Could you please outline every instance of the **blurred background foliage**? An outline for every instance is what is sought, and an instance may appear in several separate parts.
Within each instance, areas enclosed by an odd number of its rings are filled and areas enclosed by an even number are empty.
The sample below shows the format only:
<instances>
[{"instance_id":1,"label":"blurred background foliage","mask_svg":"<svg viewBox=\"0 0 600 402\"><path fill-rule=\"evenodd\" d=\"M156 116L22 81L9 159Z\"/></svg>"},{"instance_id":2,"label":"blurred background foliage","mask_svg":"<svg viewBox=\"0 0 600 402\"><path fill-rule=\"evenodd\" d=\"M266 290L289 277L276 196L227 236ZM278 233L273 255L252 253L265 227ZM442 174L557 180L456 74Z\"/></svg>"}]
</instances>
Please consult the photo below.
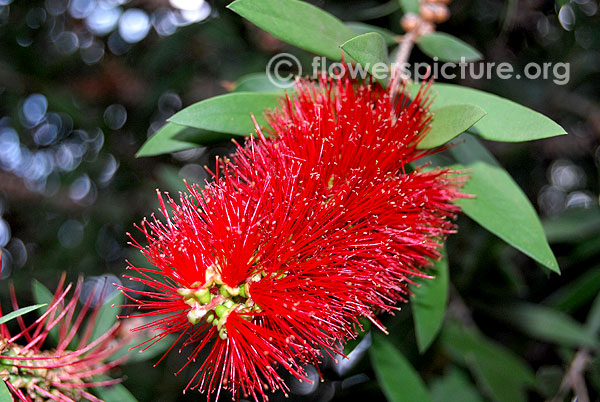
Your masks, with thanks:
<instances>
[{"instance_id":1,"label":"blurred background foliage","mask_svg":"<svg viewBox=\"0 0 600 402\"><path fill-rule=\"evenodd\" d=\"M107 275L122 276L126 259L141 260L135 250L127 246L126 232L157 208L155 188L175 192L183 188L182 178L201 183L207 176L202 166L214 164L215 156L229 153L232 144L218 144L158 157L136 159L134 155L146 139L182 106L226 92L241 75L263 71L271 56L289 50L310 66L310 54L289 47L225 9L226 1L181 0L0 0L0 247L3 251L0 291L3 306L8 307L7 284L13 281L23 305L35 302L30 288L34 277L52 290L63 270L72 279ZM446 327L441 337L425 355L418 355L409 308L386 320L392 334L389 340L400 348L426 381L435 401L515 400L511 391L499 389L485 373L510 370L494 348L507 348L525 360L530 368L514 386L532 400L570 397L558 389L577 352L583 350L590 364L578 376L585 381L591 400L598 400L600 389L600 358L597 353L598 325L592 321L600 309L600 214L599 210L600 126L600 16L596 0L457 0L451 4L452 19L438 27L478 48L487 62L511 62L519 71L529 62L570 62L570 81L564 87L549 80L472 80L461 83L500 95L545 113L566 128L570 135L529 143L486 143L537 206L563 275L550 275L532 261L462 216L459 220L460 234L449 238L448 249L451 285L449 315L464 323L461 328ZM132 362L114 374L127 376L126 385L140 401L198 400L196 392L181 393L189 373L174 377L183 359L173 353L156 369L146 362ZM353 368L342 370L330 361L322 368L326 381L315 387L292 389L292 400L368 399L383 398L366 357ZM311 2L346 21L361 21L400 33L399 21L402 15L398 1L355 0L324 0ZM483 335L493 362L474 358L459 338L477 345ZM414 50L412 61L427 61L426 56ZM582 331L592 331L587 344L582 340Z\"/></svg>"}]
</instances>

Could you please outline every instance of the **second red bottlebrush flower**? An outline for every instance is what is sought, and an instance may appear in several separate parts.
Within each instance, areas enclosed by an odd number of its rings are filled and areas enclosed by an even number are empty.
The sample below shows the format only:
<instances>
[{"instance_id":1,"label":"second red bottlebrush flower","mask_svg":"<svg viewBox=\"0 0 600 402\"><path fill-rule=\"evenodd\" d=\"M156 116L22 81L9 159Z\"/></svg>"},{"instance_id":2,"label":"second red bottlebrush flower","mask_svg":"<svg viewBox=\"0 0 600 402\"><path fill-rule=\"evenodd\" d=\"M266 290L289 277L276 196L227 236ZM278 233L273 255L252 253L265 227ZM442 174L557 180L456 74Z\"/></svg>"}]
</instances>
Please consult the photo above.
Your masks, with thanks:
<instances>
[{"instance_id":1,"label":"second red bottlebrush flower","mask_svg":"<svg viewBox=\"0 0 600 402\"><path fill-rule=\"evenodd\" d=\"M65 283L65 275L63 274L55 292L44 312L32 323L27 325L22 317L17 317L19 331L10 334L7 324L0 324L0 377L8 388L14 401L27 402L39 402L46 401L69 402L84 400L95 402L104 402L88 391L92 388L115 385L123 380L119 379L98 380L96 376L102 376L125 361L128 357L113 358L131 339L117 339L116 335L121 323L116 323L105 333L93 340L93 333L100 310L100 306L93 308L94 292L83 298L83 280L78 280L71 298L66 297L74 285ZM52 338L55 331L57 346L52 349L44 347L48 338ZM14 310L19 308L14 290L11 286L11 299ZM81 296L84 304L78 310L77 303ZM101 294L96 294L96 299L100 298ZM4 316L0 310L0 317Z\"/></svg>"},{"instance_id":2,"label":"second red bottlebrush flower","mask_svg":"<svg viewBox=\"0 0 600 402\"><path fill-rule=\"evenodd\" d=\"M445 236L454 230L451 220L458 210L451 202L459 197L460 178L447 169L409 171L408 164L428 153L415 148L426 134L431 117L425 90L411 101L404 95L392 98L380 85L365 85L345 78L337 80L323 78L319 82L299 81L294 95L283 100L280 108L269 113L269 137L257 130L258 138L249 141L221 164L213 182L202 188L190 185L178 202L159 194L164 219L145 220L140 228L146 237L147 246L133 240L154 268L130 266L138 274L128 277L147 286L147 290L122 289L143 316L158 316L156 320L138 329L152 328L159 333L140 347L147 347L174 332L190 350L187 365L197 362L188 386L210 393L226 388L237 398L241 395L266 400L266 390L288 389L277 369L286 369L299 379L306 379L303 364L317 364L324 354L339 355L340 345L354 337L360 318L366 317L382 329L375 315L381 311L388 311L405 298L412 277L424 276L431 259L436 259Z\"/></svg>"}]
</instances>

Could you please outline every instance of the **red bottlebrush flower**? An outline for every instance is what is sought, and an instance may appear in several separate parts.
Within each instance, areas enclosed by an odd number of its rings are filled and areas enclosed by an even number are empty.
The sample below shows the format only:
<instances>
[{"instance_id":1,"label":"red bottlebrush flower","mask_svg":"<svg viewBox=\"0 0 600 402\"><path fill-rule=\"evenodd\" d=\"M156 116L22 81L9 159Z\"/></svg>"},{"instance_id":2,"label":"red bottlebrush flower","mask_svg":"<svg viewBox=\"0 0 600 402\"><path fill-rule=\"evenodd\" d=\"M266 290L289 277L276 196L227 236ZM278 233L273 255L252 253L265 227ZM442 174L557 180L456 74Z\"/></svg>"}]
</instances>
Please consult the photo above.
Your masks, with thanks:
<instances>
[{"instance_id":1,"label":"red bottlebrush flower","mask_svg":"<svg viewBox=\"0 0 600 402\"><path fill-rule=\"evenodd\" d=\"M72 298L68 301L67 296L73 286L69 284L65 286L65 277L63 273L55 293L45 312L31 324L27 326L22 317L16 317L21 331L12 336L6 324L0 324L0 376L12 394L14 399L25 402L58 401L63 402L81 400L88 400L94 402L103 401L85 390L91 387L107 386L117 384L121 379L113 379L99 382L92 380L92 377L104 374L109 370L126 360L126 356L107 363L108 358L125 345L123 341L115 341L115 335L120 326L118 322L107 332L93 341L91 338L99 308L91 309L94 294L88 297L86 302L76 315L77 302L82 292L82 283L80 279L75 287ZM59 340L56 348L46 350L42 348L52 330L57 330ZM18 309L14 288L11 287L11 299L14 310ZM82 328L83 320L89 312L87 324Z\"/></svg>"},{"instance_id":2,"label":"red bottlebrush flower","mask_svg":"<svg viewBox=\"0 0 600 402\"><path fill-rule=\"evenodd\" d=\"M198 359L197 371L187 386L211 393L224 387L234 394L266 400L266 389L288 389L275 368L286 369L299 379L307 380L302 365L317 363L324 354L340 354L338 346L354 336L361 317L366 317L382 329L374 313L393 310L396 303L404 300L412 276L426 276L422 269L438 256L442 240L454 229L451 220L458 209L450 203L459 196L460 180L449 170L407 171L407 164L429 153L415 148L426 134L430 118L425 90L411 101L404 95L392 98L381 86L359 84L346 79L337 81L323 78L318 85L307 80L298 83L295 96L286 98L279 109L267 115L273 132L268 138L257 128L258 139L252 139L221 164L214 181L203 188L188 185L188 193L181 194L179 203L159 195L164 220L144 221L140 228L149 243L145 246L131 239L155 268L129 266L139 274L127 278L145 284L150 290L136 290L120 287L143 316L162 315L140 329L154 329L159 333L143 344L146 348L173 332L191 349L186 366Z\"/></svg>"}]
</instances>

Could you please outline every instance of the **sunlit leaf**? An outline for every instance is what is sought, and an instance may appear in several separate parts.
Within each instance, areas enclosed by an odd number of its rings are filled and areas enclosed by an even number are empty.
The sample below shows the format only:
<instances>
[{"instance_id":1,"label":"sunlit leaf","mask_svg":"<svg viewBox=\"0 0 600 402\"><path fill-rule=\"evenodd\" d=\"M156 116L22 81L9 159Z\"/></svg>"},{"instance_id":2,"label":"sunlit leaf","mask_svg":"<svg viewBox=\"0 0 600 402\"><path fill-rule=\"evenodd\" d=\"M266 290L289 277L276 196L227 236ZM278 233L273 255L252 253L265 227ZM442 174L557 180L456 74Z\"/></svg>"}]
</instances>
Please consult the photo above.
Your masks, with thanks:
<instances>
[{"instance_id":1,"label":"sunlit leaf","mask_svg":"<svg viewBox=\"0 0 600 402\"><path fill-rule=\"evenodd\" d=\"M436 83L431 92L438 95L432 105L437 108L454 104L474 104L484 109L488 114L474 126L474 133L485 139L506 142L519 142L545 138L567 134L561 126L542 114L511 101L489 93L457 85ZM411 94L416 95L420 88L420 84L413 84L409 86Z\"/></svg>"},{"instance_id":2,"label":"sunlit leaf","mask_svg":"<svg viewBox=\"0 0 600 402\"><path fill-rule=\"evenodd\" d=\"M464 132L475 124L487 114L485 110L478 106L470 104L455 104L436 108L432 110L434 116L431 125L431 129L424 139L419 143L417 148L422 149L428 149L443 145L457 136Z\"/></svg>"},{"instance_id":3,"label":"sunlit leaf","mask_svg":"<svg viewBox=\"0 0 600 402\"><path fill-rule=\"evenodd\" d=\"M387 52L387 47L384 38L378 33L371 32L357 36L344 43L342 47L353 59L361 65L375 78L381 81L387 81L389 74L389 62Z\"/></svg>"},{"instance_id":4,"label":"sunlit leaf","mask_svg":"<svg viewBox=\"0 0 600 402\"><path fill-rule=\"evenodd\" d=\"M258 125L264 126L267 124L263 114L266 110L275 108L279 105L278 101L283 96L279 93L267 93L237 92L223 95L204 100L187 107L172 116L168 121L181 125L221 133L244 135L249 135L256 129L250 115L254 115Z\"/></svg>"},{"instance_id":5,"label":"sunlit leaf","mask_svg":"<svg viewBox=\"0 0 600 402\"><path fill-rule=\"evenodd\" d=\"M424 35L417 40L417 45L421 51L433 58L435 57L441 61L452 62L460 62L464 60L468 62L482 59L482 54L471 46L457 38L448 34L440 32L435 32Z\"/></svg>"},{"instance_id":6,"label":"sunlit leaf","mask_svg":"<svg viewBox=\"0 0 600 402\"><path fill-rule=\"evenodd\" d=\"M432 401L430 397L424 383L416 371L398 350L383 336L378 334L374 338L370 353L373 367L380 385L388 401L393 402L423 402Z\"/></svg>"},{"instance_id":7,"label":"sunlit leaf","mask_svg":"<svg viewBox=\"0 0 600 402\"><path fill-rule=\"evenodd\" d=\"M455 168L468 170L469 179L462 190L467 194L473 194L474 198L462 198L457 203L462 208L463 212L480 225L518 250L555 272L560 272L556 259L548 244L540 221L534 208L524 193L505 170L499 164L491 154L473 136L465 135L461 137L465 142L449 149L459 163Z\"/></svg>"},{"instance_id":8,"label":"sunlit leaf","mask_svg":"<svg viewBox=\"0 0 600 402\"><path fill-rule=\"evenodd\" d=\"M427 272L427 274L435 277L434 279L423 279L418 281L416 286L411 286L411 290L414 294L411 298L411 305L413 313L416 337L419 350L422 353L427 350L437 335L441 327L444 317L447 303L449 279L447 258L441 260L436 262L432 270Z\"/></svg>"},{"instance_id":9,"label":"sunlit leaf","mask_svg":"<svg viewBox=\"0 0 600 402\"><path fill-rule=\"evenodd\" d=\"M197 147L200 146L196 143L179 139L178 136L185 133L196 132L199 131L188 127L182 126L172 123L167 123L147 140L142 146L136 154L136 157L145 157L180 151Z\"/></svg>"},{"instance_id":10,"label":"sunlit leaf","mask_svg":"<svg viewBox=\"0 0 600 402\"><path fill-rule=\"evenodd\" d=\"M341 21L332 15L306 2L294 0L237 0L226 6L230 9L271 34L288 43L308 51L325 56L333 60L341 60L342 53L340 46L356 34Z\"/></svg>"}]
</instances>

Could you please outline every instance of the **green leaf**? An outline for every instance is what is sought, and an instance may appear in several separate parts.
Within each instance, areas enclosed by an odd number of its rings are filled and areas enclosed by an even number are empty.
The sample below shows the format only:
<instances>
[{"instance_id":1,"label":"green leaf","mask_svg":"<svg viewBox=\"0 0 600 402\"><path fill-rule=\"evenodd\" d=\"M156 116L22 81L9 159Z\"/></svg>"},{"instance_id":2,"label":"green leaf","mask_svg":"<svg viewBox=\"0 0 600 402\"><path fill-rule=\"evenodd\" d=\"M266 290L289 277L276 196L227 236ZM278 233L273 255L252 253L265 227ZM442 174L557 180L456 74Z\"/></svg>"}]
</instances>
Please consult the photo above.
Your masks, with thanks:
<instances>
[{"instance_id":1,"label":"green leaf","mask_svg":"<svg viewBox=\"0 0 600 402\"><path fill-rule=\"evenodd\" d=\"M483 402L483 400L471 382L466 374L457 368L453 368L448 374L441 378L434 380L431 385L431 394L434 402Z\"/></svg>"},{"instance_id":2,"label":"green leaf","mask_svg":"<svg viewBox=\"0 0 600 402\"><path fill-rule=\"evenodd\" d=\"M370 349L370 354L373 367L380 385L388 401L393 402L421 402L432 401L422 379L410 364L398 350L387 340L381 335L378 334L374 337L373 344Z\"/></svg>"},{"instance_id":3,"label":"green leaf","mask_svg":"<svg viewBox=\"0 0 600 402\"><path fill-rule=\"evenodd\" d=\"M536 378L533 372L521 358L509 350L477 333L474 329L469 329L462 327L457 323L453 322L445 326L442 332L441 338L444 348L452 360L469 367L471 371L481 384L495 401L502 402L513 402L526 401L526 389L534 387L536 383Z\"/></svg>"},{"instance_id":4,"label":"green leaf","mask_svg":"<svg viewBox=\"0 0 600 402\"><path fill-rule=\"evenodd\" d=\"M427 350L437 335L442 325L447 305L449 280L447 258L441 260L436 262L431 272L426 273L435 277L434 279L425 279L418 281L417 286L414 285L409 288L414 293L411 299L411 305L413 314L417 344L420 352L423 353Z\"/></svg>"},{"instance_id":5,"label":"green leaf","mask_svg":"<svg viewBox=\"0 0 600 402\"><path fill-rule=\"evenodd\" d=\"M267 123L263 115L266 109L272 109L277 107L282 94L272 93L239 92L222 95L198 102L180 111L171 117L168 121L181 125L221 133L244 135L249 135L256 129L250 115L254 115L259 125L264 127Z\"/></svg>"},{"instance_id":6,"label":"green leaf","mask_svg":"<svg viewBox=\"0 0 600 402\"><path fill-rule=\"evenodd\" d=\"M13 398L11 395L10 391L4 381L0 380L0 402L13 402Z\"/></svg>"},{"instance_id":7,"label":"green leaf","mask_svg":"<svg viewBox=\"0 0 600 402\"><path fill-rule=\"evenodd\" d=\"M550 399L559 392L561 382L564 375L563 369L559 366L543 366L536 372L537 382L537 391L546 399Z\"/></svg>"},{"instance_id":8,"label":"green leaf","mask_svg":"<svg viewBox=\"0 0 600 402\"><path fill-rule=\"evenodd\" d=\"M123 303L123 295L119 292L115 292L115 294L103 303L99 310L98 314L96 318L91 338L92 341L109 331L116 321L120 308L115 306Z\"/></svg>"},{"instance_id":9,"label":"green leaf","mask_svg":"<svg viewBox=\"0 0 600 402\"><path fill-rule=\"evenodd\" d=\"M44 304L51 305L54 295L47 287L40 282L34 279L32 284L32 288L34 299L37 304ZM59 333L59 326L57 325L51 330L48 337L56 343L58 343Z\"/></svg>"},{"instance_id":10,"label":"green leaf","mask_svg":"<svg viewBox=\"0 0 600 402\"><path fill-rule=\"evenodd\" d=\"M366 7L354 10L352 10L358 20L371 20L376 19L387 16L395 12L400 9L400 5L398 0L390 0L382 4L374 5L370 5Z\"/></svg>"},{"instance_id":11,"label":"green leaf","mask_svg":"<svg viewBox=\"0 0 600 402\"><path fill-rule=\"evenodd\" d=\"M541 341L553 343L569 347L582 347L598 348L600 344L598 337L586 330L584 326L566 314L546 306L523 303L500 308L496 308L490 309L497 318L519 329L526 334Z\"/></svg>"},{"instance_id":12,"label":"green leaf","mask_svg":"<svg viewBox=\"0 0 600 402\"><path fill-rule=\"evenodd\" d=\"M94 387L95 394L100 397L103 401L108 402L137 402L137 400L125 386L119 383L110 386L102 387ZM105 376L94 377L94 381L106 381L111 379Z\"/></svg>"},{"instance_id":13,"label":"green leaf","mask_svg":"<svg viewBox=\"0 0 600 402\"><path fill-rule=\"evenodd\" d=\"M306 2L294 0L236 0L227 6L227 7L269 33L290 44L311 52L328 57L333 60L341 60L342 53L339 46L354 36L354 32L341 21L332 15Z\"/></svg>"},{"instance_id":14,"label":"green leaf","mask_svg":"<svg viewBox=\"0 0 600 402\"><path fill-rule=\"evenodd\" d=\"M345 25L348 27L358 35L361 35L366 33L375 32L380 34L384 38L387 45L394 45L398 43L396 39L397 35L393 32L384 28L360 22L345 22Z\"/></svg>"},{"instance_id":15,"label":"green leaf","mask_svg":"<svg viewBox=\"0 0 600 402\"><path fill-rule=\"evenodd\" d=\"M544 229L550 242L579 243L589 237L596 237L600 230L600 208L595 207L587 209L582 208L572 209L566 209L560 216L546 219L543 222Z\"/></svg>"},{"instance_id":16,"label":"green leaf","mask_svg":"<svg viewBox=\"0 0 600 402\"><path fill-rule=\"evenodd\" d=\"M486 117L477 123L474 127L477 135L485 139L504 142L515 142L528 141L567 134L563 128L542 114L511 101L489 93L457 85L436 83L433 87L432 93L437 95L433 105L437 107L465 103L474 104L483 108L488 113ZM416 95L420 87L420 84L413 84L409 86L410 94Z\"/></svg>"},{"instance_id":17,"label":"green leaf","mask_svg":"<svg viewBox=\"0 0 600 402\"><path fill-rule=\"evenodd\" d=\"M432 110L433 116L433 120L431 124L431 129L422 141L417 146L418 149L425 149L434 148L443 145L452 139L464 132L475 124L487 114L485 110L478 106L471 104L455 104L437 108Z\"/></svg>"},{"instance_id":18,"label":"green leaf","mask_svg":"<svg viewBox=\"0 0 600 402\"><path fill-rule=\"evenodd\" d=\"M527 401L526 393L523 387L519 387L518 381L513 374L508 372L496 362L491 361L487 359L479 359L471 355L467 355L467 361L474 375L483 388L489 393L492 399L498 402L514 402Z\"/></svg>"},{"instance_id":19,"label":"green leaf","mask_svg":"<svg viewBox=\"0 0 600 402\"><path fill-rule=\"evenodd\" d=\"M283 91L284 89L293 87L295 81L287 79L279 79L275 77L271 77L264 73L254 73L252 74L244 75L237 80L233 92L270 92ZM276 80L275 83L271 80Z\"/></svg>"},{"instance_id":20,"label":"green leaf","mask_svg":"<svg viewBox=\"0 0 600 402\"><path fill-rule=\"evenodd\" d=\"M499 164L483 145L472 136L465 135L460 137L466 142L449 149L460 164L454 167L458 169L468 169L469 179L463 189L463 193L475 195L475 198L463 198L456 202L462 209L464 213L483 227L523 253L555 272L560 272L556 259L546 240L541 223L534 208L526 196L510 176Z\"/></svg>"},{"instance_id":21,"label":"green leaf","mask_svg":"<svg viewBox=\"0 0 600 402\"><path fill-rule=\"evenodd\" d=\"M494 362L521 380L522 384L534 386L536 382L535 374L523 359L508 349L478 333L476 329L466 328L455 322L450 322L442 329L441 340L444 348L451 358L458 363L463 364L467 363L466 356L470 354L476 356L478 360L488 360Z\"/></svg>"},{"instance_id":22,"label":"green leaf","mask_svg":"<svg viewBox=\"0 0 600 402\"><path fill-rule=\"evenodd\" d=\"M32 285L33 295L36 303L41 304L50 304L54 296L53 294L47 287L37 280L34 279Z\"/></svg>"},{"instance_id":23,"label":"green leaf","mask_svg":"<svg viewBox=\"0 0 600 402\"><path fill-rule=\"evenodd\" d=\"M42 303L44 304L38 304L21 308L12 312L1 317L0 318L0 324L3 324L11 320L28 313L35 310L39 309L47 305L47 303Z\"/></svg>"},{"instance_id":24,"label":"green leaf","mask_svg":"<svg viewBox=\"0 0 600 402\"><path fill-rule=\"evenodd\" d=\"M359 320L362 326L363 330L361 331L359 327L355 323L355 328L356 338L348 340L345 345L343 353L347 356L351 353L362 340L366 334L370 331L371 325L371 321L364 317Z\"/></svg>"},{"instance_id":25,"label":"green leaf","mask_svg":"<svg viewBox=\"0 0 600 402\"><path fill-rule=\"evenodd\" d=\"M545 304L555 308L569 313L585 305L593 299L596 295L600 294L600 265L587 270L580 276L571 282L556 291L545 300Z\"/></svg>"},{"instance_id":26,"label":"green leaf","mask_svg":"<svg viewBox=\"0 0 600 402\"><path fill-rule=\"evenodd\" d=\"M142 350L150 344L150 343L130 351L129 349L138 346L143 341L140 341L139 337L135 337L126 345L110 356L109 361L113 361L126 355L130 356L123 364L135 363L149 360L161 355L177 341L177 336L169 335L162 339L146 350Z\"/></svg>"},{"instance_id":27,"label":"green leaf","mask_svg":"<svg viewBox=\"0 0 600 402\"><path fill-rule=\"evenodd\" d=\"M199 147L197 143L181 140L176 137L186 132L197 132L197 130L171 123L167 123L145 142L136 154L136 157L143 157L159 155Z\"/></svg>"},{"instance_id":28,"label":"green leaf","mask_svg":"<svg viewBox=\"0 0 600 402\"><path fill-rule=\"evenodd\" d=\"M420 2L419 0L398 0L402 9L405 13L412 13L419 14Z\"/></svg>"},{"instance_id":29,"label":"green leaf","mask_svg":"<svg viewBox=\"0 0 600 402\"><path fill-rule=\"evenodd\" d=\"M595 335L600 331L600 292L595 299L589 312L588 315L585 326L590 334Z\"/></svg>"},{"instance_id":30,"label":"green leaf","mask_svg":"<svg viewBox=\"0 0 600 402\"><path fill-rule=\"evenodd\" d=\"M435 32L424 35L417 40L417 45L422 52L433 58L437 57L440 61L449 62L459 62L464 61L468 62L481 60L483 56L481 53L466 43L451 35L439 32Z\"/></svg>"},{"instance_id":31,"label":"green leaf","mask_svg":"<svg viewBox=\"0 0 600 402\"><path fill-rule=\"evenodd\" d=\"M347 53L370 73L373 77L379 81L387 82L390 72L389 67L389 63L386 44L383 36L378 33L371 32L357 36L342 44L342 49Z\"/></svg>"}]
</instances>

